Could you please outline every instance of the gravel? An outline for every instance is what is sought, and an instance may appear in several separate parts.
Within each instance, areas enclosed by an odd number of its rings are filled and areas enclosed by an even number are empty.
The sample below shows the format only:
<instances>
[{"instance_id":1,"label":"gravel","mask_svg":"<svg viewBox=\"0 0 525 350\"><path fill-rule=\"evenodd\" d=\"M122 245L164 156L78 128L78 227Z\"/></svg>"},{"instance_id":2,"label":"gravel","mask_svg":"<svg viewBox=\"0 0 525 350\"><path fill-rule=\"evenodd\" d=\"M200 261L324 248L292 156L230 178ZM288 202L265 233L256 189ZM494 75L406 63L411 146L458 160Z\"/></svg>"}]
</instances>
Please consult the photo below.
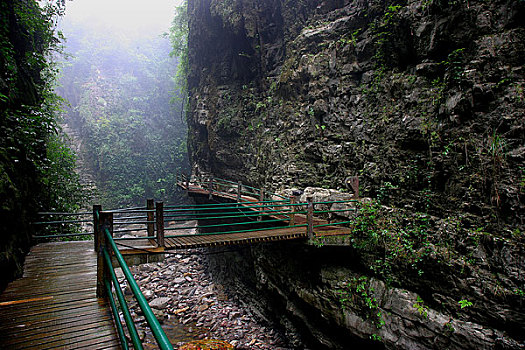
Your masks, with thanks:
<instances>
[{"instance_id":1,"label":"gravel","mask_svg":"<svg viewBox=\"0 0 525 350\"><path fill-rule=\"evenodd\" d=\"M199 249L188 249L176 254L167 254L164 262L147 264L131 267L134 276L142 291L157 317L169 334L171 327L167 327L168 322L185 328L185 335L167 334L176 347L191 339L219 339L227 341L237 349L288 349L280 332L258 318L248 309L228 294L222 285L215 284L205 270L204 259L205 250ZM141 337L147 337L149 330L142 314L131 294L124 278L120 277L121 285L125 292L133 316Z\"/></svg>"}]
</instances>

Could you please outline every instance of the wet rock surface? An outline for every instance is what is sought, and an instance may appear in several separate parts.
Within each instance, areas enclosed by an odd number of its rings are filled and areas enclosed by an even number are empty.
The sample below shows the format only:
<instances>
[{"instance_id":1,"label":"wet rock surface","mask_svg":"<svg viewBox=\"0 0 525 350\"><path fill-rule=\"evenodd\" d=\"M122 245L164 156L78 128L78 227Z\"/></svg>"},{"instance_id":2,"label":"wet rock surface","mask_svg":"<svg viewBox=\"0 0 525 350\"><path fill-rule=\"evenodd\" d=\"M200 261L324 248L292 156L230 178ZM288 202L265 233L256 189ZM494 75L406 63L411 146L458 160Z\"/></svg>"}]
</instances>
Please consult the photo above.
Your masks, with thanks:
<instances>
[{"instance_id":1,"label":"wet rock surface","mask_svg":"<svg viewBox=\"0 0 525 350\"><path fill-rule=\"evenodd\" d=\"M259 317L236 297L231 295L221 284L214 283L206 270L206 249L191 249L168 255L164 262L147 264L131 267L134 276L154 313L175 346L179 346L188 341L200 339L219 339L227 341L238 349L287 349L286 342L282 335L267 322ZM140 335L144 340L148 349L156 349L155 342L148 328L144 317L123 277L120 280Z\"/></svg>"},{"instance_id":2,"label":"wet rock surface","mask_svg":"<svg viewBox=\"0 0 525 350\"><path fill-rule=\"evenodd\" d=\"M522 348L524 340L525 263L522 258L525 241L524 161L525 117L525 27L525 2L520 0L470 1L288 0L235 0L229 1L189 0L189 79L188 144L193 171L269 189L296 188L319 199L333 196L333 189L354 193L351 180L357 175L360 195L380 202L381 207L364 206L357 233L368 239L362 246L350 236L341 249L348 250L340 258L348 269L329 282L320 271L341 264L328 254L319 254L317 264L305 272L305 266L316 258L312 250L296 256L270 249L245 257L232 267L249 265L252 269L248 290L266 289L280 308L277 314L289 328L302 330L306 342L313 339L334 349L334 324L341 326L339 334L368 341L372 336L388 349L439 348L475 349L484 348ZM368 305L362 303L363 285L385 312L380 330L372 321ZM337 294L330 290L350 283L349 298L354 304L341 313ZM282 273L282 268L304 258L304 264ZM225 285L251 273L231 273ZM382 282L392 289L387 293L373 293ZM413 318L418 306L423 313L428 306L427 317ZM318 313L319 324L313 324L310 315Z\"/></svg>"}]
</instances>

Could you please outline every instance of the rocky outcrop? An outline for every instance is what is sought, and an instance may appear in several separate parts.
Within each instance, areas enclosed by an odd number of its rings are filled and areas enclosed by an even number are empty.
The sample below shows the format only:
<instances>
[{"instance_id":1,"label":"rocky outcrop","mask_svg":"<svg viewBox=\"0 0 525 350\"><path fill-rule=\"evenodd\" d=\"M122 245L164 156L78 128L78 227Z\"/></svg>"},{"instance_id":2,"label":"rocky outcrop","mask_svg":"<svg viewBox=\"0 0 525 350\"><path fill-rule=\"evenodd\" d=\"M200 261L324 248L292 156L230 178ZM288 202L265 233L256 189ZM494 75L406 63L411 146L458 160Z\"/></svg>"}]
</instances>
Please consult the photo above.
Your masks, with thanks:
<instances>
[{"instance_id":1,"label":"rocky outcrop","mask_svg":"<svg viewBox=\"0 0 525 350\"><path fill-rule=\"evenodd\" d=\"M374 199L360 208L354 237L338 241L323 240L316 243L322 248L296 248L308 257L302 265L293 265L298 256L284 254L278 249L254 250L244 257L253 267L252 275L265 277L254 284L267 291L284 323L308 336L296 344L313 342L336 348L355 340L380 339L387 348L518 348L525 341L520 332L525 323L522 315L525 290L523 251L524 246L525 138L525 29L520 18L525 17L524 1L401 1L297 0L279 1L227 0L190 0L189 72L190 108L188 116L190 153L195 172L204 172L245 183L274 189L315 187L352 192L351 179L358 175L361 195ZM352 256L343 266L324 252L340 251L339 259ZM311 327L303 316L317 313L319 327ZM346 290L348 296L342 304L337 290ZM285 273L277 267L292 265ZM332 326L339 331L330 337Z\"/></svg>"},{"instance_id":2,"label":"rocky outcrop","mask_svg":"<svg viewBox=\"0 0 525 350\"><path fill-rule=\"evenodd\" d=\"M442 216L460 212L491 224L503 222L523 225L523 182L525 106L523 61L525 31L519 19L525 14L523 1L399 1L265 1L233 0L227 1L189 0L190 22L190 88L189 143L193 163L199 170L261 186L282 187L318 185L329 188L345 188L348 176L359 175L362 192L373 197L388 183L396 188L383 200L418 210L424 209L426 198L431 204L429 210Z\"/></svg>"},{"instance_id":3,"label":"rocky outcrop","mask_svg":"<svg viewBox=\"0 0 525 350\"><path fill-rule=\"evenodd\" d=\"M525 321L522 315L522 302L509 301L514 298L509 295L488 295L488 289L493 293L498 293L490 277L482 275L476 282L458 261L445 271L437 271L443 266L436 266L434 270L428 269L424 275L417 277L407 270L402 286L385 282L370 275L368 268L372 258L361 255L349 246L340 244L315 247L297 243L275 243L222 254L212 254L208 256L210 268L215 279L237 293L242 300L249 301L252 306L267 313L268 317L278 320L285 329L289 340L295 349L347 349L351 348L426 349L521 349L524 344L520 329Z\"/></svg>"}]
</instances>

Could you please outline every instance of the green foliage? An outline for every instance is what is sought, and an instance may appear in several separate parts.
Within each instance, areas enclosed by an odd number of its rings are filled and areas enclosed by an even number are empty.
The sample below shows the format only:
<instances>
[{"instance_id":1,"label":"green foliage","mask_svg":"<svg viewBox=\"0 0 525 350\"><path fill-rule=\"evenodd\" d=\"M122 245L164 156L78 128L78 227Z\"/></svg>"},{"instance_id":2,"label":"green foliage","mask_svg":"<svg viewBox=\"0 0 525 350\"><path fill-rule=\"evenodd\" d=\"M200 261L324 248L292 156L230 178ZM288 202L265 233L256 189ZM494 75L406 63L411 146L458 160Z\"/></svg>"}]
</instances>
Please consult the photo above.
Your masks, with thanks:
<instances>
[{"instance_id":1,"label":"green foliage","mask_svg":"<svg viewBox=\"0 0 525 350\"><path fill-rule=\"evenodd\" d=\"M425 318L428 318L428 308L425 304L424 306L424 301L419 297L421 296L417 296L416 304L415 302L413 306L413 307L417 309L418 313Z\"/></svg>"},{"instance_id":2,"label":"green foliage","mask_svg":"<svg viewBox=\"0 0 525 350\"><path fill-rule=\"evenodd\" d=\"M473 306L473 303L467 300L462 300L458 301L459 304L461 309L467 308Z\"/></svg>"},{"instance_id":3,"label":"green foliage","mask_svg":"<svg viewBox=\"0 0 525 350\"><path fill-rule=\"evenodd\" d=\"M321 237L315 236L311 239L311 243L318 248L320 248L324 246L325 245L324 241L323 241L319 238Z\"/></svg>"},{"instance_id":4,"label":"green foliage","mask_svg":"<svg viewBox=\"0 0 525 350\"><path fill-rule=\"evenodd\" d=\"M371 201L370 203L359 203L358 215L350 226L351 230L351 244L355 249L365 252L376 252L382 258L378 258L368 267L375 273L380 276L388 283L392 283L393 269L407 268L420 275L424 274L423 263L432 251L431 247L432 243L428 232L430 227L429 218L426 214L420 213L411 216L401 213L390 212L386 215L378 201Z\"/></svg>"},{"instance_id":5,"label":"green foliage","mask_svg":"<svg viewBox=\"0 0 525 350\"><path fill-rule=\"evenodd\" d=\"M519 288L517 288L514 290L514 294L519 296L521 297L525 297L525 291Z\"/></svg>"},{"instance_id":6,"label":"green foliage","mask_svg":"<svg viewBox=\"0 0 525 350\"><path fill-rule=\"evenodd\" d=\"M376 327L378 329L382 328L385 324L378 302L374 295L375 291L373 287L371 287L369 278L365 276L361 276L358 278L354 277L341 289L337 290L341 307L345 310L351 308L355 309L363 319L370 319ZM375 338L374 340L382 340L378 335L374 334Z\"/></svg>"},{"instance_id":7,"label":"green foliage","mask_svg":"<svg viewBox=\"0 0 525 350\"><path fill-rule=\"evenodd\" d=\"M180 92L181 96L187 96L187 89L188 61L188 47L189 19L187 11L187 0L184 0L175 10L175 14L169 32L167 35L172 45L171 55L179 58L177 72L175 76L175 80L177 87Z\"/></svg>"},{"instance_id":8,"label":"green foliage","mask_svg":"<svg viewBox=\"0 0 525 350\"><path fill-rule=\"evenodd\" d=\"M464 71L464 60L465 48L460 48L452 51L447 57L447 59L441 62L446 68L448 74L449 80L448 79L449 84L455 83L459 83L463 77Z\"/></svg>"},{"instance_id":9,"label":"green foliage","mask_svg":"<svg viewBox=\"0 0 525 350\"><path fill-rule=\"evenodd\" d=\"M77 26L71 30L68 46L74 57L64 69L60 93L72 103L66 120L82 142L81 154L87 169L92 173L103 207L109 207L144 204L146 197L170 201L177 199L175 179L176 172L187 168L186 129L180 104L173 106L170 101L176 86L171 78L177 67L176 59L169 57L170 43L164 38L146 38L130 43L109 35L102 43L87 29Z\"/></svg>"},{"instance_id":10,"label":"green foliage","mask_svg":"<svg viewBox=\"0 0 525 350\"><path fill-rule=\"evenodd\" d=\"M386 47L392 39L393 31L394 27L398 24L399 18L398 14L402 6L396 3L386 4L386 6L382 17L378 17L377 21L371 22L369 26L374 34L376 46L376 51L374 56L377 68L383 70L386 62Z\"/></svg>"},{"instance_id":11,"label":"green foliage","mask_svg":"<svg viewBox=\"0 0 525 350\"><path fill-rule=\"evenodd\" d=\"M34 173L20 174L35 177L31 180L40 183L32 195L37 198L42 210L74 210L81 202L81 195L77 196L77 191L82 192L78 177L74 174L75 160L67 146L61 138L57 119L63 100L55 94L54 90L58 69L54 59L62 50L62 34L55 29L57 18L64 13L63 1L47 2L42 8L34 1L15 1L11 8L5 2L1 2L2 12L0 28L0 60L7 69L2 74L2 79L6 84L0 92L0 110L2 114L2 141L0 147L7 160L17 165L12 170L31 164ZM11 22L10 18L6 16L12 10L16 22Z\"/></svg>"},{"instance_id":12,"label":"green foliage","mask_svg":"<svg viewBox=\"0 0 525 350\"><path fill-rule=\"evenodd\" d=\"M451 321L444 323L444 329L445 327L446 334L451 335L455 330L453 326L452 325Z\"/></svg>"},{"instance_id":13,"label":"green foliage","mask_svg":"<svg viewBox=\"0 0 525 350\"><path fill-rule=\"evenodd\" d=\"M337 43L344 45L350 45L355 46L357 42L357 38L360 33L362 29L360 28L358 28L351 33L343 35L340 39L338 39Z\"/></svg>"},{"instance_id":14,"label":"green foliage","mask_svg":"<svg viewBox=\"0 0 525 350\"><path fill-rule=\"evenodd\" d=\"M354 248L361 249L370 249L376 246L379 241L380 227L380 223L378 215L380 207L378 202L372 202L368 203L359 203L359 213L351 227L352 229L352 244Z\"/></svg>"},{"instance_id":15,"label":"green foliage","mask_svg":"<svg viewBox=\"0 0 525 350\"><path fill-rule=\"evenodd\" d=\"M46 198L48 202L44 205L49 211L70 212L75 212L81 209L83 204L87 198L87 193L81 184L78 173L75 171L77 158L70 148L66 136L62 133L50 135L47 142L47 164L44 170L44 176L43 183L47 194Z\"/></svg>"},{"instance_id":16,"label":"green foliage","mask_svg":"<svg viewBox=\"0 0 525 350\"><path fill-rule=\"evenodd\" d=\"M55 28L58 18L63 12L64 0L39 2L32 0L20 1L0 0L0 84L0 195L2 199L0 209L0 285L0 291L7 280L22 269L23 256L27 251L35 228L30 223L35 221L37 212L41 210L64 209L69 210L79 203L72 192L79 185L70 173L75 160L67 156L63 162L60 158L68 151L60 146L58 122L56 118L61 101L54 93L55 81L58 70L53 58L60 52L62 36Z\"/></svg>"},{"instance_id":17,"label":"green foliage","mask_svg":"<svg viewBox=\"0 0 525 350\"><path fill-rule=\"evenodd\" d=\"M434 94L433 93L432 103L433 105L437 105L441 102L442 102L444 96L444 92L446 88L446 84L443 79L439 78L435 78L432 82L431 85L431 89Z\"/></svg>"}]
</instances>

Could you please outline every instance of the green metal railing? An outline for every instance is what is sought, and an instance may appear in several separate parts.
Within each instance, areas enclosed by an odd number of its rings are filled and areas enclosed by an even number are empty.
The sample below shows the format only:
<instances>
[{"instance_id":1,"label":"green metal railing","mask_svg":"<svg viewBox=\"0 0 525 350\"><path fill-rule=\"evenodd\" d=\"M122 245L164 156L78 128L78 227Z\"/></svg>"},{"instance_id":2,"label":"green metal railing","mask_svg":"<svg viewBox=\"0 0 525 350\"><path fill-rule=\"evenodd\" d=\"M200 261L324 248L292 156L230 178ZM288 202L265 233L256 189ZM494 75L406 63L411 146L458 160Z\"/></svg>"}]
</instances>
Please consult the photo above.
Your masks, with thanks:
<instances>
[{"instance_id":1,"label":"green metal railing","mask_svg":"<svg viewBox=\"0 0 525 350\"><path fill-rule=\"evenodd\" d=\"M165 247L165 239L178 237L216 235L272 230L279 228L304 228L309 238L314 238L316 229L331 226L344 226L352 223L346 214L356 210L351 204L356 199L333 201L313 202L311 197L302 203L296 203L295 198L288 198L239 183L218 179L211 180L186 182L186 188L191 187L211 196L217 195L234 202L185 205L168 205L148 199L145 207L136 207L103 211L99 205L93 206L93 212L69 213L41 213L41 217L46 218L33 223L37 227L47 228L56 226L64 228L68 225L80 225L90 221L85 217L92 215L94 232L59 232L55 229L53 234L39 235L37 239L58 239L79 236L94 236L97 255L97 295L108 299L115 320L115 324L124 349L128 349L129 345L119 314L120 309L132 344L135 349L143 349L139 336L113 267L112 256L121 268L128 284L157 342L160 349L174 349L148 304L117 246L116 241L154 239L159 247ZM114 234L120 234L137 231L146 231L146 236L134 237L113 237ZM210 231L187 233L183 231L198 229ZM179 231L178 234L164 235L168 231ZM137 228L121 227L121 225L137 225ZM196 225L186 224L193 220L198 221ZM258 193L260 197L248 197Z\"/></svg>"},{"instance_id":2,"label":"green metal railing","mask_svg":"<svg viewBox=\"0 0 525 350\"><path fill-rule=\"evenodd\" d=\"M32 238L38 241L42 240L65 239L93 236L94 232L82 232L81 224L92 222L90 216L93 214L89 212L79 212L75 213L63 212L42 212L38 213L40 220L32 223L35 228L36 233Z\"/></svg>"},{"instance_id":3,"label":"green metal railing","mask_svg":"<svg viewBox=\"0 0 525 350\"><path fill-rule=\"evenodd\" d=\"M232 202L224 203L169 205L164 206L162 202L155 203L152 199L147 200L147 206L108 210L115 215L113 224L116 228L112 230L116 241L126 240L155 239L159 246L164 246L164 238L170 238L176 235L166 236L164 232L202 229L214 232L199 233L199 235L210 234L250 232L278 227L297 227L295 217L300 216L306 217L306 227L309 236L313 236L316 228L351 224L347 214L356 209L344 206L356 200L349 200L313 202L311 200L297 204L293 198L286 198L282 195L269 192L238 182L214 178L189 180L187 176L177 175L178 183L185 183L186 188L197 189L204 194L221 197ZM39 235L36 239L69 239L81 236L92 236L95 232L74 232L63 229L68 225L80 225L89 221L84 216L93 214L88 212L80 213L48 213L41 214L50 217L49 221L41 220L34 224L47 229L55 224L61 231L54 229L53 234ZM145 237L121 237L127 233L140 233L134 235L139 236L145 231L148 233ZM330 218L327 223L320 223L314 217ZM197 220L199 224L187 224L193 220ZM203 223L202 220L219 221ZM186 236L183 231L176 236ZM259 198L249 196L258 194Z\"/></svg>"},{"instance_id":4,"label":"green metal railing","mask_svg":"<svg viewBox=\"0 0 525 350\"><path fill-rule=\"evenodd\" d=\"M169 221L174 223L187 221L192 219L197 220L207 219L214 220L228 219L232 220L236 219L245 221L236 223L198 225L199 228L215 228L214 232L202 233L205 234L221 234L268 230L276 227L267 228L256 226L266 224L288 221L288 227L305 226L309 237L313 237L317 228L333 226L343 226L353 223L348 218L350 212L357 210L348 204L357 201L356 199L332 201L314 202L309 198L305 203L296 203L290 199L278 194L264 191L264 190L237 182L216 178L191 178L182 174L177 174L177 180L180 185L187 190L196 190L203 194L207 193L210 199L217 195L226 198L235 199L237 203L223 204L222 208L216 207L212 208L208 207L200 208L197 204L190 208L168 209L166 217ZM241 225L257 227L240 230L220 230L231 225L239 226ZM295 215L306 215L306 224L300 225L295 225ZM167 231L181 229L197 228L194 226L176 226L164 229ZM240 204L245 209L251 209L252 213L237 213ZM266 201L267 197L284 199L281 201ZM313 216L324 218L329 222L323 222ZM257 216L257 222L248 220ZM261 216L267 219L261 221ZM340 220L346 216L347 220ZM165 238L177 237L173 235ZM322 208L316 210L317 206Z\"/></svg>"},{"instance_id":5,"label":"green metal railing","mask_svg":"<svg viewBox=\"0 0 525 350\"><path fill-rule=\"evenodd\" d=\"M97 296L108 298L113 313L117 332L120 338L123 349L129 349L128 341L125 335L124 328L121 322L114 297L114 291L121 310L123 314L125 324L131 339L134 349L143 350L143 346L138 333L114 270L111 255L115 257L138 304L157 343L160 350L173 350L173 347L168 338L147 302L116 244L112 235L113 221L113 213L95 211L95 220L96 232L95 230L97 257Z\"/></svg>"},{"instance_id":6,"label":"green metal railing","mask_svg":"<svg viewBox=\"0 0 525 350\"><path fill-rule=\"evenodd\" d=\"M209 191L210 197L214 194L221 194L232 197L235 195L242 200L243 197L249 197L263 199L260 197L270 196L270 198L280 198L286 200L290 199L282 195L268 191L264 189L251 186L244 184L241 182L235 182L219 178L209 177L204 179L197 177L190 181L190 176L183 174L176 174L176 179L187 186L185 188L190 188L191 186L201 188Z\"/></svg>"}]
</instances>

